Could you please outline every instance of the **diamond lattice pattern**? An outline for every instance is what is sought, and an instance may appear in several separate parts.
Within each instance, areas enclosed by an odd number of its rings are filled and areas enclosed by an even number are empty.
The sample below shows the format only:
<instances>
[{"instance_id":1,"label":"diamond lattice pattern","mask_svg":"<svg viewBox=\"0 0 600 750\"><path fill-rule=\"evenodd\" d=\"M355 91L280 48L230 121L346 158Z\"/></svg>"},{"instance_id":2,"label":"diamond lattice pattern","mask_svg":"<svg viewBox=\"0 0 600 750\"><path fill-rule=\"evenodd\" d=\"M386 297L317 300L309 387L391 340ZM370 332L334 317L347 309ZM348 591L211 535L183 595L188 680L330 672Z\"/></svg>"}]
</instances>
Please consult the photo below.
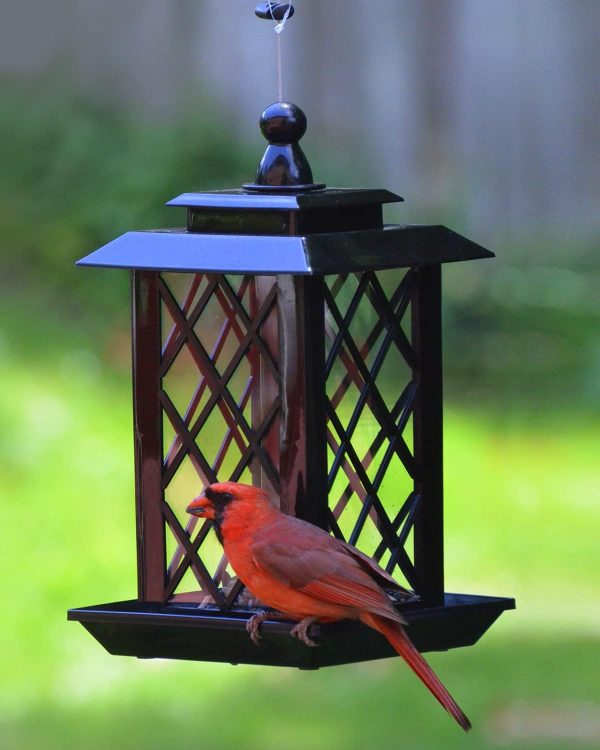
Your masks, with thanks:
<instances>
[{"instance_id":1,"label":"diamond lattice pattern","mask_svg":"<svg viewBox=\"0 0 600 750\"><path fill-rule=\"evenodd\" d=\"M409 272L386 271L346 274L328 278L326 292L326 367L329 519L332 531L338 537L350 542L378 561L393 575L399 574L415 589L416 579L412 556L407 550L420 498L414 491L415 463L412 448L412 412L417 388L412 375L416 362L410 338L410 306L413 293L413 275Z\"/></svg>"},{"instance_id":2,"label":"diamond lattice pattern","mask_svg":"<svg viewBox=\"0 0 600 750\"><path fill-rule=\"evenodd\" d=\"M167 599L212 602L224 610L230 607L241 589L225 559L209 522L187 515L184 509L205 484L229 480L260 485L277 496L279 488L278 440L280 409L280 376L276 359L277 336L276 287L274 277L230 276L214 274L163 274L160 283L163 342L161 364L161 402L163 413L164 460L163 465L164 513L168 554Z\"/></svg>"}]
</instances>

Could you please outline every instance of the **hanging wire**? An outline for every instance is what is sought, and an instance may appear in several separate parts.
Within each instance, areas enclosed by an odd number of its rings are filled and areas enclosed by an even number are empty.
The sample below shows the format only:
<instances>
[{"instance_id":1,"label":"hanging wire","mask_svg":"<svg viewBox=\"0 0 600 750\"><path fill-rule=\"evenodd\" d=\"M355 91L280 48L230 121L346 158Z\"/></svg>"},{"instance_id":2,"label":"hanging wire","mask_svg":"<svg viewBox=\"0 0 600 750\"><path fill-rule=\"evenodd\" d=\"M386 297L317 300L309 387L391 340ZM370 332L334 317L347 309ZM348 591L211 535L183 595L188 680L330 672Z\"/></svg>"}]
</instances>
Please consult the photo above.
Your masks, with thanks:
<instances>
[{"instance_id":1,"label":"hanging wire","mask_svg":"<svg viewBox=\"0 0 600 750\"><path fill-rule=\"evenodd\" d=\"M289 0L286 11L282 19L278 21L273 14L273 4L269 3L269 10L272 18L275 23L274 30L276 34L276 60L278 87L278 101L283 101L283 75L282 52L281 34L284 29L291 12L292 8L291 0Z\"/></svg>"}]
</instances>

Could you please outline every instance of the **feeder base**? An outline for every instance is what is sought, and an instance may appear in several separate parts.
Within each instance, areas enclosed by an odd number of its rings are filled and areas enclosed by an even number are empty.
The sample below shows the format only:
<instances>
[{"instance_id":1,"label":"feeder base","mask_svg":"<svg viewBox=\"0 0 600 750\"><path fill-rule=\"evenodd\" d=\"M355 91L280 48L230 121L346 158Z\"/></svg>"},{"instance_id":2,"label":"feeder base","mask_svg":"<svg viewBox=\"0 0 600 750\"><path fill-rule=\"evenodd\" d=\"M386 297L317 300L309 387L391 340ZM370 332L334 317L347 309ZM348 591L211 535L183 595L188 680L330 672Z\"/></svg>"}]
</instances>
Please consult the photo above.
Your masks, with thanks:
<instances>
[{"instance_id":1,"label":"feeder base","mask_svg":"<svg viewBox=\"0 0 600 750\"><path fill-rule=\"evenodd\" d=\"M133 600L69 610L67 619L80 622L111 654L133 656L140 658L161 658L284 666L310 669L395 656L395 652L381 635L357 622L347 621L310 627L310 636L320 644L318 648L310 648L289 635L294 622L265 620L261 627L261 645L256 647L246 631L246 622L253 612L236 610L225 613L188 604L164 605ZM503 611L516 608L514 599L446 593L444 606L430 608L415 606L400 609L409 623L408 631L413 642L420 651L440 651L474 644L489 628Z\"/></svg>"}]
</instances>

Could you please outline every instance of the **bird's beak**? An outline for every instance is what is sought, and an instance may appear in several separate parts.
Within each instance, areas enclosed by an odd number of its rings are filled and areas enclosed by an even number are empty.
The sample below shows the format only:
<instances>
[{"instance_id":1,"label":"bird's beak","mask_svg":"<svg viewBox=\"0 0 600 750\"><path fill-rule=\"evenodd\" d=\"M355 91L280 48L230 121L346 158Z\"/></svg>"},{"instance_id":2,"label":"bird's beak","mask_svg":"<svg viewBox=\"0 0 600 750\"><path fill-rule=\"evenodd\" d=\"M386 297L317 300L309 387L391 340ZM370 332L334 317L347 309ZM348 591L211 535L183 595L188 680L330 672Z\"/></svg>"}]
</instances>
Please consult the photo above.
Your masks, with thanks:
<instances>
[{"instance_id":1,"label":"bird's beak","mask_svg":"<svg viewBox=\"0 0 600 750\"><path fill-rule=\"evenodd\" d=\"M196 498L187 506L186 511L191 514L197 516L202 517L206 516L208 510L212 508L212 504L204 495L200 495L200 496Z\"/></svg>"}]
</instances>

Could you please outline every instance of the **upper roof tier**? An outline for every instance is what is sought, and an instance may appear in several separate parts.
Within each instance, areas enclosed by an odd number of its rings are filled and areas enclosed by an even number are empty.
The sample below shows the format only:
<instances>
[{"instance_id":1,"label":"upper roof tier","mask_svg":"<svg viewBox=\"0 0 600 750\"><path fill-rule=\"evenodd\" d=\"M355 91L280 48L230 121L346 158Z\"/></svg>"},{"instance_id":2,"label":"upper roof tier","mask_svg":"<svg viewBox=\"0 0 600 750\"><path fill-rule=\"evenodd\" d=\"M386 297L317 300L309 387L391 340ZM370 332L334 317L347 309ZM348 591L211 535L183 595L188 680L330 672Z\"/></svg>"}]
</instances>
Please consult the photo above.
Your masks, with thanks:
<instances>
[{"instance_id":1,"label":"upper roof tier","mask_svg":"<svg viewBox=\"0 0 600 750\"><path fill-rule=\"evenodd\" d=\"M194 272L323 274L415 266L492 257L493 253L442 226L406 225L383 225L382 204L403 201L400 197L386 190L329 188L307 192L255 192L236 190L184 194L170 201L166 205L187 207L187 228L128 232L78 261L78 265L121 268Z\"/></svg>"}]
</instances>

